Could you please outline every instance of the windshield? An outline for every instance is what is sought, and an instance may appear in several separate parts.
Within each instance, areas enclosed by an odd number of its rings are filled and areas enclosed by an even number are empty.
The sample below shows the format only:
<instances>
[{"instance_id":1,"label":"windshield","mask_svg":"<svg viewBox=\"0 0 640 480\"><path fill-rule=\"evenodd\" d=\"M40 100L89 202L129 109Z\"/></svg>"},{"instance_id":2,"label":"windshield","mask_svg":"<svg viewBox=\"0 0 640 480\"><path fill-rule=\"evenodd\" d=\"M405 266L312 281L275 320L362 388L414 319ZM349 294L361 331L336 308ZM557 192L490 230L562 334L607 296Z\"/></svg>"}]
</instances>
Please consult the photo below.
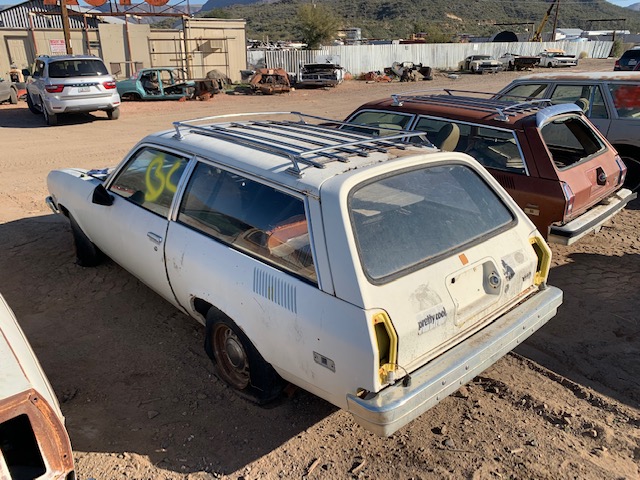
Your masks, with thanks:
<instances>
[{"instance_id":1,"label":"windshield","mask_svg":"<svg viewBox=\"0 0 640 480\"><path fill-rule=\"evenodd\" d=\"M467 166L457 164L453 165L423 167L405 171L381 178L354 188L349 197L349 210L363 270L376 284L391 280L401 273L411 271L444 254L468 244L512 222L515 218L498 196L477 173Z\"/></svg>"}]
</instances>

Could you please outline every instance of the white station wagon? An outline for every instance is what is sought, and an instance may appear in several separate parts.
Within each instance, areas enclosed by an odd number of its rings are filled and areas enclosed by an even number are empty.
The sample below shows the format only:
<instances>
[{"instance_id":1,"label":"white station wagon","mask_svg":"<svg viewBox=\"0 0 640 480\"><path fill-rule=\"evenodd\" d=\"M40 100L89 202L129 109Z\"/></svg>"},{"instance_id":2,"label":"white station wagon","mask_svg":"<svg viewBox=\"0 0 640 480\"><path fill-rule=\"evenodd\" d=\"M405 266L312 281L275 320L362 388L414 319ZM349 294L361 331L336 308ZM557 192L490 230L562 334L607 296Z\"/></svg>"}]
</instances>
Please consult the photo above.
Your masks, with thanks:
<instances>
[{"instance_id":1,"label":"white station wagon","mask_svg":"<svg viewBox=\"0 0 640 480\"><path fill-rule=\"evenodd\" d=\"M101 171L69 169L49 173L50 207L69 218L80 265L96 265L103 254L110 257L180 309L206 325L206 349L214 364L217 375L237 390L261 403L276 397L288 381L352 413L357 423L380 435L390 435L494 363L553 317L562 301L562 291L546 284L552 252L531 222L486 170L468 155L408 143L407 138L419 134L401 131L383 139L322 124L326 119L290 113L273 121L273 113L238 122L233 115L174 123L174 129L150 135L137 144L116 169Z\"/></svg>"}]
</instances>

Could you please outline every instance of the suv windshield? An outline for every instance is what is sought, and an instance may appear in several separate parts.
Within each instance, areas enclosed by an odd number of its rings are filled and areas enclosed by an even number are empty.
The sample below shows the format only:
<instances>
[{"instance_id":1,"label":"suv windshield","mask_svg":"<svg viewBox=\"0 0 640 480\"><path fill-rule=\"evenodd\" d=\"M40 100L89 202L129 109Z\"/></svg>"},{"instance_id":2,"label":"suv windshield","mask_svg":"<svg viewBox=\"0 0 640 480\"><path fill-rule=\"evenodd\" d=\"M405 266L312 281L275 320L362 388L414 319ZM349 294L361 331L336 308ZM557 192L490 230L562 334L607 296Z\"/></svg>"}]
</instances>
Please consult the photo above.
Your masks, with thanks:
<instances>
[{"instance_id":1,"label":"suv windshield","mask_svg":"<svg viewBox=\"0 0 640 480\"><path fill-rule=\"evenodd\" d=\"M50 63L48 74L50 78L63 78L83 76L96 76L109 75L109 74L103 62L99 60L89 59L74 59L70 60L58 61Z\"/></svg>"},{"instance_id":2,"label":"suv windshield","mask_svg":"<svg viewBox=\"0 0 640 480\"><path fill-rule=\"evenodd\" d=\"M349 210L363 270L373 282L378 283L389 281L401 272L411 271L445 253L468 244L512 222L514 218L511 212L495 193L471 168L461 165L424 167L405 171L356 186L349 196Z\"/></svg>"}]
</instances>

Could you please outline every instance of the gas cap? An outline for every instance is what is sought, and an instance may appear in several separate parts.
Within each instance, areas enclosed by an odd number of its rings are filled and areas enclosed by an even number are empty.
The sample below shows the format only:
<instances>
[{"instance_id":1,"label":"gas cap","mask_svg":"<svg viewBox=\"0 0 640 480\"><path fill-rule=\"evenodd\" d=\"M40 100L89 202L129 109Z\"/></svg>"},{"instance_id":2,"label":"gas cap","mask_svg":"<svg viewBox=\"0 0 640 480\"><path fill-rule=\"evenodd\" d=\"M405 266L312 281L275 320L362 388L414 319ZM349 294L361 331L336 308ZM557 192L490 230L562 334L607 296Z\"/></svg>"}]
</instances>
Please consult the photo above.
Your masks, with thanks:
<instances>
[{"instance_id":1,"label":"gas cap","mask_svg":"<svg viewBox=\"0 0 640 480\"><path fill-rule=\"evenodd\" d=\"M496 289L500 286L501 282L501 278L498 274L498 273L494 271L489 275L488 280L489 284L492 288Z\"/></svg>"}]
</instances>

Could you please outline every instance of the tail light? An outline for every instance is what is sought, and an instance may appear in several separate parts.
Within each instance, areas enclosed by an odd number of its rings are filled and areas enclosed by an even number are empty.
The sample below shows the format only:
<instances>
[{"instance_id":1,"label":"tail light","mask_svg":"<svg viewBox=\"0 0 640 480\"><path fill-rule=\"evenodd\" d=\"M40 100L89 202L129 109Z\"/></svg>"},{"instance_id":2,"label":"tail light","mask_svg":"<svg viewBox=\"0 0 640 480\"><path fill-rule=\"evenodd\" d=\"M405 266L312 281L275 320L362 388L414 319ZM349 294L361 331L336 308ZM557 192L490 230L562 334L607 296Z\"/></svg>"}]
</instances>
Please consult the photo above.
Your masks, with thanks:
<instances>
[{"instance_id":1,"label":"tail light","mask_svg":"<svg viewBox=\"0 0 640 480\"><path fill-rule=\"evenodd\" d=\"M63 84L51 84L45 86L45 90L49 93L61 93L64 89L65 85Z\"/></svg>"},{"instance_id":2,"label":"tail light","mask_svg":"<svg viewBox=\"0 0 640 480\"><path fill-rule=\"evenodd\" d=\"M103 85L105 89L115 89L116 87L116 82L114 81L106 81L101 85Z\"/></svg>"},{"instance_id":3,"label":"tail light","mask_svg":"<svg viewBox=\"0 0 640 480\"><path fill-rule=\"evenodd\" d=\"M530 238L529 240L538 258L535 275L534 276L534 284L537 285L545 284L549 273L551 261L551 251L547 244L542 237L537 235Z\"/></svg>"},{"instance_id":4,"label":"tail light","mask_svg":"<svg viewBox=\"0 0 640 480\"><path fill-rule=\"evenodd\" d=\"M618 154L615 158L616 163L619 169L619 172L618 185L620 185L624 184L625 179L627 171L627 168Z\"/></svg>"},{"instance_id":5,"label":"tail light","mask_svg":"<svg viewBox=\"0 0 640 480\"><path fill-rule=\"evenodd\" d=\"M571 189L567 183L563 182L562 187L565 198L565 208L564 215L565 219L571 215L573 210L574 200L575 202L575 196Z\"/></svg>"},{"instance_id":6,"label":"tail light","mask_svg":"<svg viewBox=\"0 0 640 480\"><path fill-rule=\"evenodd\" d=\"M377 344L379 364L379 377L382 384L392 382L395 376L395 372L397 365L397 352L398 340L397 335L389 317L385 312L379 312L373 316L373 323Z\"/></svg>"}]
</instances>

